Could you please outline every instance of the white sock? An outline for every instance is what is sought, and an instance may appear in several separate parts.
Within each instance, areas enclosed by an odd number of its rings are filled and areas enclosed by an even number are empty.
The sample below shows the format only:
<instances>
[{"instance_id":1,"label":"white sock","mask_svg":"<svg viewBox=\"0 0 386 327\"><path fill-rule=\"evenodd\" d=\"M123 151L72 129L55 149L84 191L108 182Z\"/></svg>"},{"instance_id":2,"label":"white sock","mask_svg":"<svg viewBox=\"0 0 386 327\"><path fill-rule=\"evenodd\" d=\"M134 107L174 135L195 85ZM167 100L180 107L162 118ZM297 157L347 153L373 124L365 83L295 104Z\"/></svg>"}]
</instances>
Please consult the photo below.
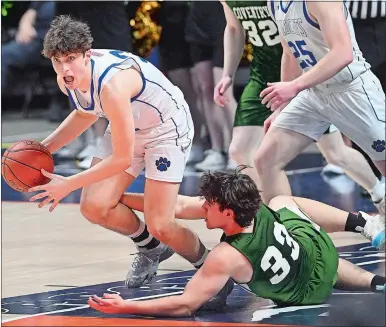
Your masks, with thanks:
<instances>
[{"instance_id":1,"label":"white sock","mask_svg":"<svg viewBox=\"0 0 386 327\"><path fill-rule=\"evenodd\" d=\"M385 196L385 184L381 183L378 179L377 181L373 188L368 190L368 192L371 196L372 201L374 202L378 202L382 200Z\"/></svg>"}]
</instances>

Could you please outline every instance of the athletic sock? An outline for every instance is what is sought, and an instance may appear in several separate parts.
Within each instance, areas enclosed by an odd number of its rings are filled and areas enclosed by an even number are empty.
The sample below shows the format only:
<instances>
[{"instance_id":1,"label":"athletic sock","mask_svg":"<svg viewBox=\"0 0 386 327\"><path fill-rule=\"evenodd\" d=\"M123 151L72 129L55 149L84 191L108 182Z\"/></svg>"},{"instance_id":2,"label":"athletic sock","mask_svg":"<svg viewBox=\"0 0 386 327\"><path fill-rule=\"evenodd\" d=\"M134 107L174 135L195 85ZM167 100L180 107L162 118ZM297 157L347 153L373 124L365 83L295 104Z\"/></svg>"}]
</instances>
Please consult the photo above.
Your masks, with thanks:
<instances>
[{"instance_id":1,"label":"athletic sock","mask_svg":"<svg viewBox=\"0 0 386 327\"><path fill-rule=\"evenodd\" d=\"M201 268L201 267L203 264L206 258L209 253L209 250L208 249L204 247L204 251L201 257L197 262L193 263L192 263L195 268L197 269Z\"/></svg>"},{"instance_id":2,"label":"athletic sock","mask_svg":"<svg viewBox=\"0 0 386 327\"><path fill-rule=\"evenodd\" d=\"M377 203L381 201L384 198L385 194L385 184L381 183L378 179L377 181L373 188L368 190L367 190L370 195L373 202Z\"/></svg>"},{"instance_id":3,"label":"athletic sock","mask_svg":"<svg viewBox=\"0 0 386 327\"><path fill-rule=\"evenodd\" d=\"M345 227L345 231L348 231L358 233L362 232L364 227L366 223L366 221L362 216L360 212L358 214L350 213L349 213L347 218Z\"/></svg>"},{"instance_id":4,"label":"athletic sock","mask_svg":"<svg viewBox=\"0 0 386 327\"><path fill-rule=\"evenodd\" d=\"M159 245L160 241L155 238L148 232L146 224L140 218L140 224L138 230L132 234L128 235L134 242L138 248L139 249L145 249L149 250L153 249Z\"/></svg>"},{"instance_id":5,"label":"athletic sock","mask_svg":"<svg viewBox=\"0 0 386 327\"><path fill-rule=\"evenodd\" d=\"M376 292L383 292L385 291L386 277L377 275L375 276L374 276L371 282L371 291Z\"/></svg>"}]
</instances>

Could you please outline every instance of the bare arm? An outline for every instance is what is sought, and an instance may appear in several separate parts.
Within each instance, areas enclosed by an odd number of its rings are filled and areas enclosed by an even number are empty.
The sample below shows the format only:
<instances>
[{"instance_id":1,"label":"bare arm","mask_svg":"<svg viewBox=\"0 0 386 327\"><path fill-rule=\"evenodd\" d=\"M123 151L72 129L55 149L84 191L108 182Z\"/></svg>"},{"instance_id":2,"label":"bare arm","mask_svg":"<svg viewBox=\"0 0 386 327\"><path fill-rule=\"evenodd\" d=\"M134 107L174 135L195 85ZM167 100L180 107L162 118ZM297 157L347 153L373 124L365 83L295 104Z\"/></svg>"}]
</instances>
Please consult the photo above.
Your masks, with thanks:
<instances>
[{"instance_id":1,"label":"bare arm","mask_svg":"<svg viewBox=\"0 0 386 327\"><path fill-rule=\"evenodd\" d=\"M225 2L221 1L224 10L225 16L227 23L224 33L224 65L223 76L229 76L233 80L242 56L244 48L245 40L245 31L240 22L235 15L229 6Z\"/></svg>"},{"instance_id":2,"label":"bare arm","mask_svg":"<svg viewBox=\"0 0 386 327\"><path fill-rule=\"evenodd\" d=\"M189 196L179 195L178 194L177 199L175 206L175 214L176 218L188 220L203 219L205 213L202 207L204 200L202 200L197 196L193 197ZM124 193L120 200L123 204L134 210L144 212L144 193Z\"/></svg>"},{"instance_id":3,"label":"bare arm","mask_svg":"<svg viewBox=\"0 0 386 327\"><path fill-rule=\"evenodd\" d=\"M343 3L340 1L329 2L307 1L307 4L310 14L317 19L319 25L327 45L330 50L314 67L295 80L295 82L299 91L309 88L322 83L335 75L353 61L352 45L349 32L346 21L343 8Z\"/></svg>"},{"instance_id":4,"label":"bare arm","mask_svg":"<svg viewBox=\"0 0 386 327\"><path fill-rule=\"evenodd\" d=\"M46 146L51 153L53 153L57 151L64 146L68 144L80 135L86 130L94 123L98 120L97 116L81 112L77 110L73 110L63 122L59 125L57 129L41 142L42 144ZM62 92L67 95L67 91L58 78L58 84Z\"/></svg>"},{"instance_id":5,"label":"bare arm","mask_svg":"<svg viewBox=\"0 0 386 327\"><path fill-rule=\"evenodd\" d=\"M281 81L283 82L295 80L297 78L302 75L302 71L296 59L288 45L281 35L280 39L283 49L283 51L281 63Z\"/></svg>"},{"instance_id":6,"label":"bare arm","mask_svg":"<svg viewBox=\"0 0 386 327\"><path fill-rule=\"evenodd\" d=\"M101 103L106 116L110 120L113 153L98 164L83 172L69 177L68 180L73 190L77 189L112 176L125 170L130 166L134 151L135 127L129 99L138 94L142 87L142 80L139 73L133 69L123 70L116 74L104 87L101 94ZM130 81L130 85L125 81Z\"/></svg>"},{"instance_id":7,"label":"bare arm","mask_svg":"<svg viewBox=\"0 0 386 327\"><path fill-rule=\"evenodd\" d=\"M209 254L203 265L186 285L183 295L173 296L157 299L145 301L123 301L120 297L118 301L101 299L97 297L90 298L88 302L92 308L107 313L122 313L157 316L168 316L177 317L190 316L204 304L221 290L229 279L240 266L237 262L233 261L234 251L228 244L221 243L212 250ZM230 256L233 260L228 260Z\"/></svg>"}]
</instances>

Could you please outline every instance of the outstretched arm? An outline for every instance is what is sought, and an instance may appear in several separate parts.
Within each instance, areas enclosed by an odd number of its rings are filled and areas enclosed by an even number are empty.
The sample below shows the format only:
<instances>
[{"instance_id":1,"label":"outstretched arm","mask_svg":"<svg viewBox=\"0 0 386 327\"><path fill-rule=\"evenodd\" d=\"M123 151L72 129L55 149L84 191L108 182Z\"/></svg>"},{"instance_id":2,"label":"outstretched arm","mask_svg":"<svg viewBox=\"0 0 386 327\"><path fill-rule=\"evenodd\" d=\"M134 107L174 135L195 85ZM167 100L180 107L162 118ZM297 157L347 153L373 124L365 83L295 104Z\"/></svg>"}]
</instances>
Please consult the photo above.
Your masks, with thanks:
<instances>
[{"instance_id":1,"label":"outstretched arm","mask_svg":"<svg viewBox=\"0 0 386 327\"><path fill-rule=\"evenodd\" d=\"M119 296L104 295L104 299L96 296L90 297L88 301L89 305L96 310L106 313L116 314L121 313L154 316L168 316L177 317L190 316L204 304L214 296L221 290L238 267L237 263L229 259L229 253L232 257L233 252L229 245L221 243L210 252L203 265L187 284L182 295L166 297L147 301L125 301Z\"/></svg>"},{"instance_id":2,"label":"outstretched arm","mask_svg":"<svg viewBox=\"0 0 386 327\"><path fill-rule=\"evenodd\" d=\"M190 196L178 195L177 200L175 206L175 217L181 219L190 220L203 219L204 217L205 213L202 207L204 200L197 196L192 197ZM120 200L123 204L132 209L143 212L144 210L144 193L124 193Z\"/></svg>"}]
</instances>

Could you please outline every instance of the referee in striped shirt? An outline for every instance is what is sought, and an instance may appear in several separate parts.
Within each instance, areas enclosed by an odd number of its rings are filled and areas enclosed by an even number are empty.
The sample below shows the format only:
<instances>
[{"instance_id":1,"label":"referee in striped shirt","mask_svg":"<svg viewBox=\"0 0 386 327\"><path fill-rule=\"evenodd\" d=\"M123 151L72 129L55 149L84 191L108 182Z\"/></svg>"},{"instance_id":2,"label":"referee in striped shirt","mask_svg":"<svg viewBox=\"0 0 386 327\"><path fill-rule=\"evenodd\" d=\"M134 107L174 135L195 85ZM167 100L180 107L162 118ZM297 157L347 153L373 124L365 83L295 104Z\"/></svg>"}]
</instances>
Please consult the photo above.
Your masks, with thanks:
<instances>
[{"instance_id":1,"label":"referee in striped shirt","mask_svg":"<svg viewBox=\"0 0 386 327\"><path fill-rule=\"evenodd\" d=\"M356 39L366 61L370 63L371 69L381 82L383 90L386 94L386 0L346 0L345 2L346 6L351 14L355 31ZM351 146L361 152L365 157L369 163L377 177L381 179L381 174L366 154L353 142Z\"/></svg>"}]
</instances>

